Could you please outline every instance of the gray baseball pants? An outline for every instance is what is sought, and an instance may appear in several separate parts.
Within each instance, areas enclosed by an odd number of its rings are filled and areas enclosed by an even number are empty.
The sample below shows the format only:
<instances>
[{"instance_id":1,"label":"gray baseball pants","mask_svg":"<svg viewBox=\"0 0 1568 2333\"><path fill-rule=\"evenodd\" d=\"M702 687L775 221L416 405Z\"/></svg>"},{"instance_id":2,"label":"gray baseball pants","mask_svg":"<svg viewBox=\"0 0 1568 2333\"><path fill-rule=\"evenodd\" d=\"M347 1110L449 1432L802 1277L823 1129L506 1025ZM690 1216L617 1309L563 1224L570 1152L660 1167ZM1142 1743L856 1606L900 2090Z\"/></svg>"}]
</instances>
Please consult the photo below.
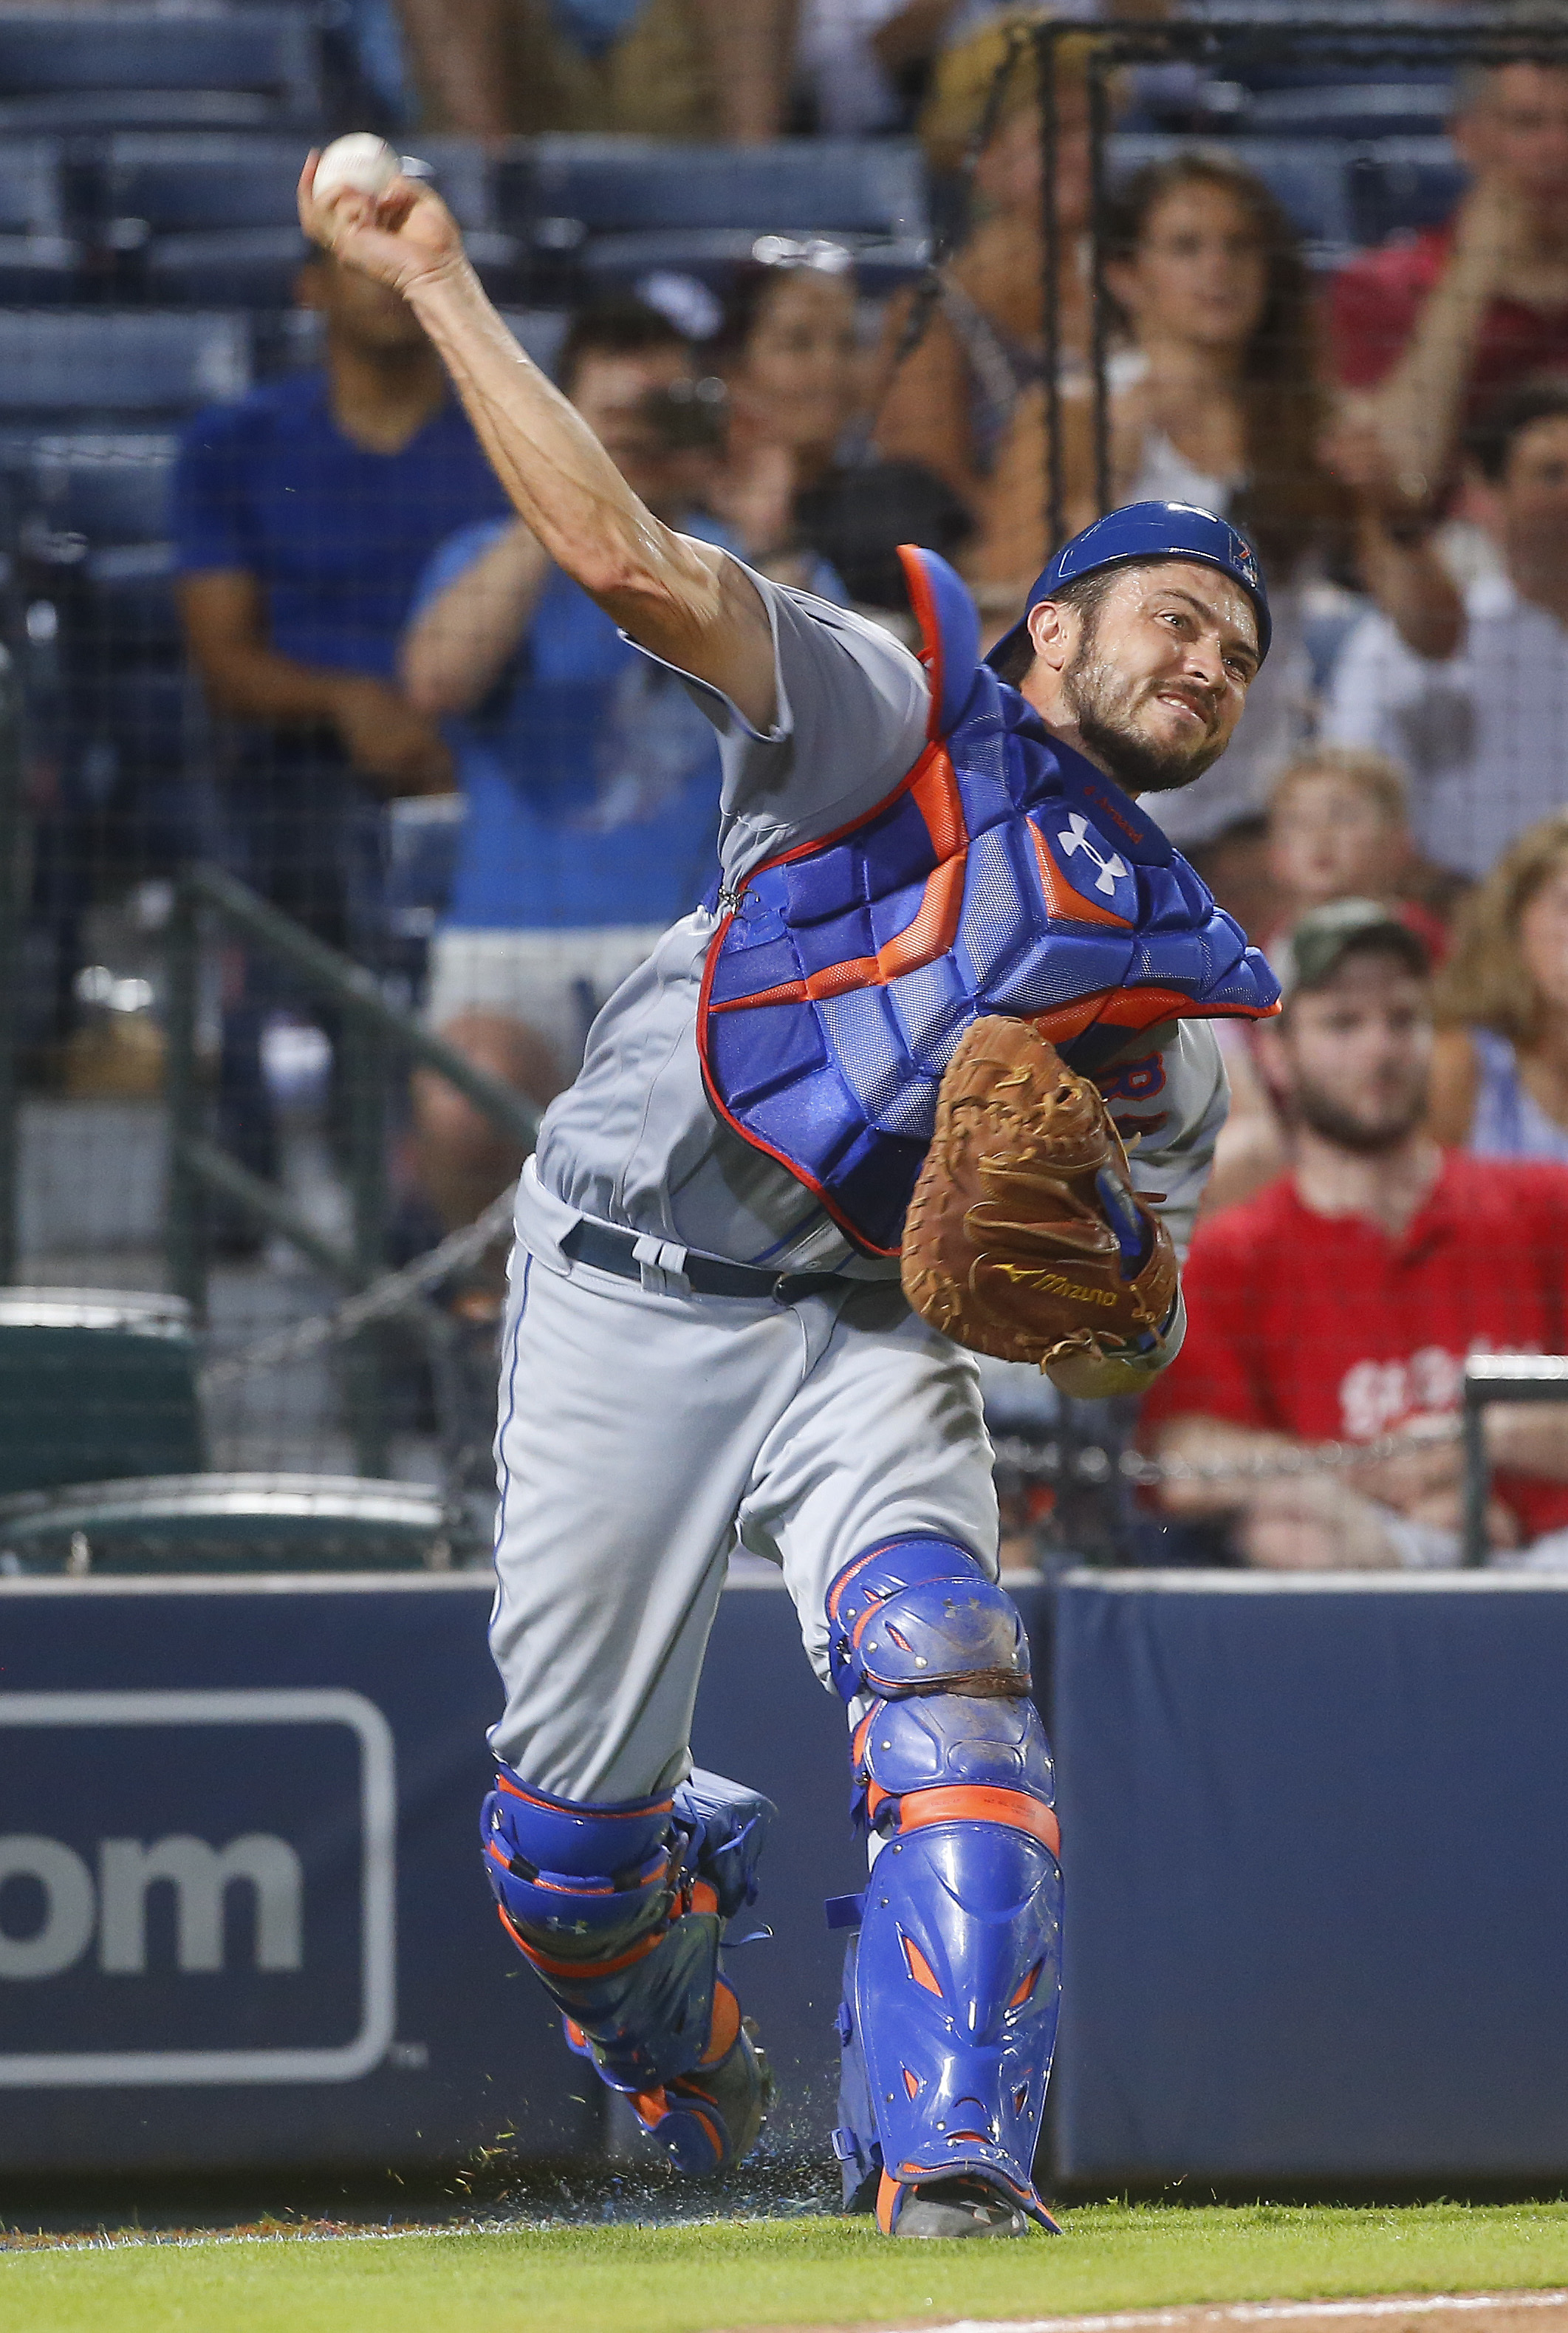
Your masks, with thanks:
<instances>
[{"instance_id":1,"label":"gray baseball pants","mask_svg":"<svg viewBox=\"0 0 1568 2333\"><path fill-rule=\"evenodd\" d=\"M826 1596L832 1580L858 1552L897 1534L934 1535L960 1541L996 1577L999 1526L973 1359L911 1313L896 1283L857 1282L784 1308L768 1301L666 1294L561 1256L552 1239L533 1234L514 1251L504 1339L497 1450L500 1497L491 1643L507 1697L491 1744L526 1781L558 1799L615 1803L664 1792L685 1777L697 1680L731 1551L743 1549L778 1563L796 1606L806 1653L827 1684Z\"/></svg>"}]
</instances>

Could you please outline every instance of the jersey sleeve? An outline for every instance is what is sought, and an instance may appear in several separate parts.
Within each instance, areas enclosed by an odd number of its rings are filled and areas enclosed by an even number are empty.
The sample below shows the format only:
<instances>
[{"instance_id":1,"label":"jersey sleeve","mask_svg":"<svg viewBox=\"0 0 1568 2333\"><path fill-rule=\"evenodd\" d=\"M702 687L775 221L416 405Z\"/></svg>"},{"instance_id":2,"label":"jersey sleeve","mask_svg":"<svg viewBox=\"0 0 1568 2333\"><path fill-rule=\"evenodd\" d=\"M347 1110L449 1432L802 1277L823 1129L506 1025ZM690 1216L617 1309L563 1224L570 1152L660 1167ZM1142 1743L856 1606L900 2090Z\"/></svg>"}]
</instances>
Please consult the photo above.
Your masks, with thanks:
<instances>
[{"instance_id":1,"label":"jersey sleeve","mask_svg":"<svg viewBox=\"0 0 1568 2333\"><path fill-rule=\"evenodd\" d=\"M773 583L746 569L768 614L774 644L776 706L773 725L764 734L755 730L722 692L686 673L680 676L718 734L722 765L720 852L727 881L798 843L818 839L857 819L892 793L925 748L930 699L925 674L917 658L888 631L845 607Z\"/></svg>"},{"instance_id":2,"label":"jersey sleeve","mask_svg":"<svg viewBox=\"0 0 1568 2333\"><path fill-rule=\"evenodd\" d=\"M246 416L241 407L217 407L196 416L182 438L172 480L171 521L177 573L187 574L215 571L260 573L262 565L252 494L252 468Z\"/></svg>"},{"instance_id":3,"label":"jersey sleeve","mask_svg":"<svg viewBox=\"0 0 1568 2333\"><path fill-rule=\"evenodd\" d=\"M1129 1162L1133 1187L1149 1198L1167 1227L1179 1257L1185 1259L1192 1240L1194 1223L1229 1109L1229 1084L1218 1040L1209 1022L1197 1020L1178 1022L1172 1040L1151 1058L1152 1067L1141 1083L1139 1063L1118 1073L1107 1098L1125 1142L1130 1128ZM1157 1090L1148 1090L1157 1076Z\"/></svg>"}]
</instances>

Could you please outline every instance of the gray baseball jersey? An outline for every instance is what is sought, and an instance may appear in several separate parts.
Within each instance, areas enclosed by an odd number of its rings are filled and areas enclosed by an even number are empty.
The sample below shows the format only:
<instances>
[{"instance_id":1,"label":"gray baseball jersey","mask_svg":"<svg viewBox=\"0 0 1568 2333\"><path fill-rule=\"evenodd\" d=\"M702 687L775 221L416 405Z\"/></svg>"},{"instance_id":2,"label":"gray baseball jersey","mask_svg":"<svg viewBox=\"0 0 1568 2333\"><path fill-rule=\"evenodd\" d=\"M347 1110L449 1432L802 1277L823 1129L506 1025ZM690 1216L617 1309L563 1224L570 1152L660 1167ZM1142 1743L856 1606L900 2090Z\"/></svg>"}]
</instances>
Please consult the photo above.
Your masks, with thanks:
<instances>
[{"instance_id":1,"label":"gray baseball jersey","mask_svg":"<svg viewBox=\"0 0 1568 2333\"><path fill-rule=\"evenodd\" d=\"M897 1277L897 1263L861 1257L812 1195L782 1166L746 1143L718 1118L704 1095L697 1050L697 1011L703 965L718 917L700 907L674 925L598 1015L578 1080L548 1110L534 1162L538 1186L572 1209L660 1241L731 1262L842 1271L854 1277ZM784 850L836 831L889 796L926 745L929 692L919 660L886 631L846 610L752 576L768 612L775 643L777 711L772 729L759 734L719 691L683 675L719 735L722 763L719 853L727 887ZM1132 1160L1135 1185L1154 1194L1180 1251L1184 1251L1227 1104L1226 1076L1212 1030L1200 1021L1169 1024L1133 1047L1143 1058L1130 1114L1140 1130ZM531 1177L520 1200L519 1230L529 1233Z\"/></svg>"}]
</instances>

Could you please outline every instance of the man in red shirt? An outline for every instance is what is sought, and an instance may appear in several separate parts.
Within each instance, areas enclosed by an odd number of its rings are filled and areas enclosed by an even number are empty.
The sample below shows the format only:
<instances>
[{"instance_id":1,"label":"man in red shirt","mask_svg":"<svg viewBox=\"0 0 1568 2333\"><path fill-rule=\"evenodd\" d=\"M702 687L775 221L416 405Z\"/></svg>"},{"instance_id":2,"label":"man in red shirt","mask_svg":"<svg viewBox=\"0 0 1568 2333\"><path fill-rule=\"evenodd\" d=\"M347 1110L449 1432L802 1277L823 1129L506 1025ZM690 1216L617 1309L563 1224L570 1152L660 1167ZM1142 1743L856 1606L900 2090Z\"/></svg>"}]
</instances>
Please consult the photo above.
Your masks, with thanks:
<instances>
[{"instance_id":1,"label":"man in red shirt","mask_svg":"<svg viewBox=\"0 0 1568 2333\"><path fill-rule=\"evenodd\" d=\"M1568 370L1568 45L1521 62L1462 74L1450 135L1474 181L1448 226L1392 243L1353 260L1338 274L1329 299L1334 368L1343 389L1368 393L1363 407L1404 495L1418 500L1432 497L1452 472L1459 430L1498 389L1541 371Z\"/></svg>"},{"instance_id":2,"label":"man in red shirt","mask_svg":"<svg viewBox=\"0 0 1568 2333\"><path fill-rule=\"evenodd\" d=\"M1152 1454L1197 1464L1264 1458L1327 1442L1372 1443L1397 1430L1409 1443L1397 1455L1315 1474L1166 1482L1161 1503L1175 1520L1229 1518L1232 1545L1248 1562L1278 1569L1428 1567L1458 1560L1462 1459L1453 1430L1465 1358L1474 1351L1568 1352L1568 1170L1554 1164L1485 1159L1439 1149L1423 1130L1433 1042L1426 955L1410 928L1372 901L1343 900L1315 911L1296 926L1280 967L1286 1010L1267 1030L1274 1076L1290 1097L1298 1134L1293 1171L1200 1227L1183 1278L1190 1322L1184 1349L1145 1399L1143 1428ZM1496 1487L1489 1526L1495 1549L1520 1548L1568 1525L1568 1408L1501 1405L1487 1413Z\"/></svg>"}]
</instances>

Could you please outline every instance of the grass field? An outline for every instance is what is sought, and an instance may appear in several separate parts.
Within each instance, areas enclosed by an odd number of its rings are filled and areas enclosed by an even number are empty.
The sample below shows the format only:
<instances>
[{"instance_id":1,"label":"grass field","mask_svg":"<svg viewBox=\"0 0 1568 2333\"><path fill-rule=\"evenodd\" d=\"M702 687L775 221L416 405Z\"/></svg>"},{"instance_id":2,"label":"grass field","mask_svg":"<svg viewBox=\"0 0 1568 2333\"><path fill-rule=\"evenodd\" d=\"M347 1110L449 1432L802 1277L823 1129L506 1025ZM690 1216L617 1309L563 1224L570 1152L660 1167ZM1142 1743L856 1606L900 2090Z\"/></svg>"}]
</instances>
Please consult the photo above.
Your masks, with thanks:
<instances>
[{"instance_id":1,"label":"grass field","mask_svg":"<svg viewBox=\"0 0 1568 2333\"><path fill-rule=\"evenodd\" d=\"M865 2223L822 2218L636 2226L478 2229L357 2241L304 2234L13 2250L0 2252L0 2325L8 2333L715 2333L715 2328L949 2321L961 2317L1022 2317L1186 2302L1568 2286L1568 2203L1498 2207L1427 2206L1403 2209L1087 2207L1068 2213L1064 2238L989 2244L901 2245L880 2239Z\"/></svg>"}]
</instances>

